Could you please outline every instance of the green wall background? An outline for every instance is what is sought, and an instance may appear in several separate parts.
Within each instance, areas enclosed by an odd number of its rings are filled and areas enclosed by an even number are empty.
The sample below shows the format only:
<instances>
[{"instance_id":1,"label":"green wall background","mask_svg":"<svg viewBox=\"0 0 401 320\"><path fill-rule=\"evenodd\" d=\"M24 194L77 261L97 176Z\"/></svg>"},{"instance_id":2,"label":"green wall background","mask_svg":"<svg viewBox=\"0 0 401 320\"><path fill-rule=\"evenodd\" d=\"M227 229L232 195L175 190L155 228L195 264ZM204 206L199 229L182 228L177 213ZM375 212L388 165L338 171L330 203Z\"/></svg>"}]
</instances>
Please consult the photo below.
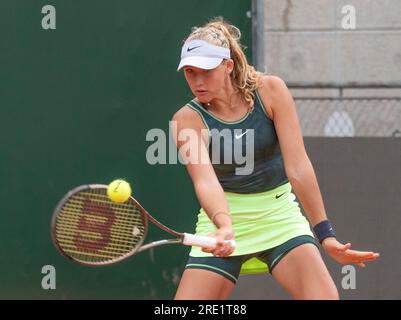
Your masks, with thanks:
<instances>
[{"instance_id":1,"label":"green wall background","mask_svg":"<svg viewBox=\"0 0 401 320\"><path fill-rule=\"evenodd\" d=\"M134 194L144 207L162 222L180 231L193 232L199 205L184 165L149 165L145 158L146 149L152 143L145 140L146 133L153 128L161 128L167 133L169 120L176 110L192 97L181 73L176 72L182 42L192 26L201 25L213 17L221 15L238 26L243 32L243 44L248 46L246 53L250 60L251 20L247 15L252 1L238 0L214 0L130 1L126 0L44 1L30 0L20 1L9 0L0 2L0 65L1 69L0 86L1 155L0 160L2 216L0 227L0 299L168 299L173 298L189 249L181 246L169 246L144 253L112 266L100 268L92 268L76 265L62 258L51 243L49 226L53 209L64 194L77 185L88 183L106 183L121 176L131 182ZM43 290L41 286L43 265L53 265L56 269L57 286L55 290ZM56 30L42 30L42 7L48 4L56 6ZM166 234L150 228L150 239L162 238Z\"/></svg>"}]
</instances>

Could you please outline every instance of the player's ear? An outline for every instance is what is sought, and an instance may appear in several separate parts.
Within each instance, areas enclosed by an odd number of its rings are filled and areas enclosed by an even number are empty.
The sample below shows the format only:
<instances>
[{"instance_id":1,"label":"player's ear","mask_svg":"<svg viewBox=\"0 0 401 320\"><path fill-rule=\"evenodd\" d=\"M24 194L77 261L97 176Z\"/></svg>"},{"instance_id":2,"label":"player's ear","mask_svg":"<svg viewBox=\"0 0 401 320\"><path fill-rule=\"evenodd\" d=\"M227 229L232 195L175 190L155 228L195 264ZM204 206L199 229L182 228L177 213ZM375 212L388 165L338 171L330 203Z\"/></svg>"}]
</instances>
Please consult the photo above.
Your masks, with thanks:
<instances>
[{"instance_id":1,"label":"player's ear","mask_svg":"<svg viewBox=\"0 0 401 320\"><path fill-rule=\"evenodd\" d=\"M227 59L226 61L225 59L226 70L228 75L231 74L232 70L233 72L234 66L234 61L231 59Z\"/></svg>"}]
</instances>

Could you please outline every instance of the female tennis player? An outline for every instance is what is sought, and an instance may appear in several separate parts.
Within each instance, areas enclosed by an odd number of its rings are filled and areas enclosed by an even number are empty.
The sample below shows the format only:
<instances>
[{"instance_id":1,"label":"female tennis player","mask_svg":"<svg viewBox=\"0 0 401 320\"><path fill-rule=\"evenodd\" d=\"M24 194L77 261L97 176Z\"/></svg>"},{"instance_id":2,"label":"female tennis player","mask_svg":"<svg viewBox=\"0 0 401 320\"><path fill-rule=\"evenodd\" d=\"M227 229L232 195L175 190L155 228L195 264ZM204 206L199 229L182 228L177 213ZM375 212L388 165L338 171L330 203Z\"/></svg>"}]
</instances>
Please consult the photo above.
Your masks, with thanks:
<instances>
[{"instance_id":1,"label":"female tennis player","mask_svg":"<svg viewBox=\"0 0 401 320\"><path fill-rule=\"evenodd\" d=\"M280 285L290 293L294 299L339 299L338 291L320 255L319 242L330 257L342 264L355 264L364 268L366 262L378 259L379 253L351 250L351 243L342 244L338 241L327 217L314 170L306 152L296 111L292 97L285 83L279 77L261 74L248 64L240 43L241 30L218 17L202 27L194 27L183 45L178 70L183 70L188 84L195 98L175 113L172 120L176 122L175 140L193 183L196 194L201 206L196 227L196 234L216 236L218 245L213 249L192 248L174 299L226 299L231 293L240 274L270 272ZM236 249L222 240L236 239ZM297 198L303 207L310 221L302 215ZM188 149L188 138L192 133L195 138Z\"/></svg>"}]
</instances>

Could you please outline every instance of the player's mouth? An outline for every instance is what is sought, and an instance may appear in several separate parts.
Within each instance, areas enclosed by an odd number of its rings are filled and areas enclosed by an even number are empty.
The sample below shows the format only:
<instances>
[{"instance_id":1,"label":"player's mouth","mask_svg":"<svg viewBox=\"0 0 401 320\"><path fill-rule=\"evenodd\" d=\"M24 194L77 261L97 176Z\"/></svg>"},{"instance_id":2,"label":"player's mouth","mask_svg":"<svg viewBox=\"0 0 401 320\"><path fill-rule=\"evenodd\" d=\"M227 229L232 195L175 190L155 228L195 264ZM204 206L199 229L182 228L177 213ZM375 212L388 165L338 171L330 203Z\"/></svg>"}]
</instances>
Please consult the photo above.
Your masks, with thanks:
<instances>
[{"instance_id":1,"label":"player's mouth","mask_svg":"<svg viewBox=\"0 0 401 320\"><path fill-rule=\"evenodd\" d=\"M207 93L209 91L205 90L196 90L196 94L199 95L203 95Z\"/></svg>"}]
</instances>

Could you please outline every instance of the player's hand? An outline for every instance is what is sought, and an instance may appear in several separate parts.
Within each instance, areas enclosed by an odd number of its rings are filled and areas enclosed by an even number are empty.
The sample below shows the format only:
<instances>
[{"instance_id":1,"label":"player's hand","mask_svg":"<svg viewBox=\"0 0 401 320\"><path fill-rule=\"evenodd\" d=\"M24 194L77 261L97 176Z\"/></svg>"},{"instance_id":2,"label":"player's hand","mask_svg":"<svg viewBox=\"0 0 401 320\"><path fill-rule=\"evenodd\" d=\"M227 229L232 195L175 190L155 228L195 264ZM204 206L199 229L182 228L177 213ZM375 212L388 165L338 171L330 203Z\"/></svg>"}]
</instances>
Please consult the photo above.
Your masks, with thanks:
<instances>
[{"instance_id":1,"label":"player's hand","mask_svg":"<svg viewBox=\"0 0 401 320\"><path fill-rule=\"evenodd\" d=\"M380 256L379 253L368 251L361 251L351 250L351 243L341 244L337 239L333 237L329 237L324 240L323 241L322 245L326 252L330 256L339 263L344 264L354 264L361 267L366 267L365 262L372 261L376 260Z\"/></svg>"},{"instance_id":2,"label":"player's hand","mask_svg":"<svg viewBox=\"0 0 401 320\"><path fill-rule=\"evenodd\" d=\"M234 230L230 227L220 227L219 229L212 233L207 236L210 236L215 237L217 241L216 247L214 248L203 248L202 251L206 252L211 253L217 257L224 257L228 256L233 252L235 248L229 243L225 243L224 240L233 240L234 238Z\"/></svg>"}]
</instances>

